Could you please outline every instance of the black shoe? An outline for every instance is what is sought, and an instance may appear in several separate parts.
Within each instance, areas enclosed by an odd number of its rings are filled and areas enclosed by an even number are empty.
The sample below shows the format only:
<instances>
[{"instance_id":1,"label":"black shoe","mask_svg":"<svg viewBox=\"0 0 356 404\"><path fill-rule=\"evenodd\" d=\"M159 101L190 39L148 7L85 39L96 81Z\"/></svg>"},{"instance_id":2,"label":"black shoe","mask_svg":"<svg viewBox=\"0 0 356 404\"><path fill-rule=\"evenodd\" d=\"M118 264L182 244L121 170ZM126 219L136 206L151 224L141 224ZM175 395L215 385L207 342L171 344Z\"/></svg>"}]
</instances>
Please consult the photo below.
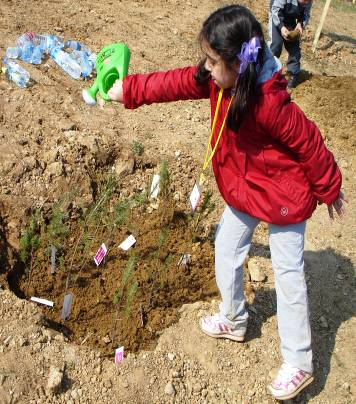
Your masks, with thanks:
<instances>
[{"instance_id":1,"label":"black shoe","mask_svg":"<svg viewBox=\"0 0 356 404\"><path fill-rule=\"evenodd\" d=\"M299 75L291 75L288 81L287 87L290 88L295 88L297 86L298 76Z\"/></svg>"}]
</instances>

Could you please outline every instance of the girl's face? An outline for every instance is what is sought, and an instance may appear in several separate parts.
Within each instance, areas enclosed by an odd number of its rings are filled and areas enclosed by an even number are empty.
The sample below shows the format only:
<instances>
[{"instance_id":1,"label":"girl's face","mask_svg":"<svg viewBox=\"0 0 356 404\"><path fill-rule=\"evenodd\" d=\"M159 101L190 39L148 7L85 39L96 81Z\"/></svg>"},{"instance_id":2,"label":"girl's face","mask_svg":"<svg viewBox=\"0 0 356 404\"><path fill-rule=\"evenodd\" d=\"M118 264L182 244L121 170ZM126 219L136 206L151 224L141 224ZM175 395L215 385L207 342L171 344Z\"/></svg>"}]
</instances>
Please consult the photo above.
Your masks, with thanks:
<instances>
[{"instance_id":1,"label":"girl's face","mask_svg":"<svg viewBox=\"0 0 356 404\"><path fill-rule=\"evenodd\" d=\"M214 82L217 86L223 89L226 89L234 87L237 77L239 65L238 61L232 66L228 66L224 60L213 50L210 47L206 42L202 42L202 50L206 57L206 61L204 66L207 71L209 71Z\"/></svg>"}]
</instances>

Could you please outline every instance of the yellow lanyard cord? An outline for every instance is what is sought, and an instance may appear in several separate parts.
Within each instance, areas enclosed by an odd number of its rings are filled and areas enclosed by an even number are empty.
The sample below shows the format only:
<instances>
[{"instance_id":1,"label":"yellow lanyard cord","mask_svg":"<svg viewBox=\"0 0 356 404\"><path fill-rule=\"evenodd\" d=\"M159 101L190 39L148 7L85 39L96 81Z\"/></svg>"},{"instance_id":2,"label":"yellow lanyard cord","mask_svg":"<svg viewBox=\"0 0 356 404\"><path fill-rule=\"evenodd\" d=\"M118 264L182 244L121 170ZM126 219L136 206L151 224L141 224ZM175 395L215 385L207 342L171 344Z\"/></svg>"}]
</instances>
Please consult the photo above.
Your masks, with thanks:
<instances>
[{"instance_id":1,"label":"yellow lanyard cord","mask_svg":"<svg viewBox=\"0 0 356 404\"><path fill-rule=\"evenodd\" d=\"M233 97L231 97L226 114L221 126L217 139L209 157L209 150L211 145L211 141L214 133L216 123L218 114L220 107L223 93L223 89L220 89L216 108L210 135L208 142L203 165L203 171L207 168L215 153L221 137L225 124L228 113L233 99ZM204 178L203 172L200 179Z\"/></svg>"}]
</instances>

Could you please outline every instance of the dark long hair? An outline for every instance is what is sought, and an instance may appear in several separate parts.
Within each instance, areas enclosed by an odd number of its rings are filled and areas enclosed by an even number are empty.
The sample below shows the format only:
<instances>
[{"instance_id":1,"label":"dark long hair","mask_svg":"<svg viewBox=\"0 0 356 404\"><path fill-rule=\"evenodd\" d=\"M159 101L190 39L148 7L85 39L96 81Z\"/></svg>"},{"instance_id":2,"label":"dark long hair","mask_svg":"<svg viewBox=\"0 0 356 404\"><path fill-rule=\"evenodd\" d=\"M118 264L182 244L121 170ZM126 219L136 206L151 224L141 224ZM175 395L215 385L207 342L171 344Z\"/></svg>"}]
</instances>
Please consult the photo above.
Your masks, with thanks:
<instances>
[{"instance_id":1,"label":"dark long hair","mask_svg":"<svg viewBox=\"0 0 356 404\"><path fill-rule=\"evenodd\" d=\"M220 56L227 66L231 66L238 61L237 55L239 54L243 43L248 42L253 37L258 37L262 46L258 54L257 62L248 63L246 70L241 74L237 73L237 77L233 91L235 95L227 120L227 126L236 132L241 124L248 109L253 101L257 83L257 74L256 67L258 64L262 65L265 42L261 25L250 11L245 7L238 5L231 5L219 9L212 13L203 24L202 28L199 35L199 40L201 44L205 42ZM205 58L199 62L198 70L195 77L198 85L209 79L210 73L204 68Z\"/></svg>"}]
</instances>

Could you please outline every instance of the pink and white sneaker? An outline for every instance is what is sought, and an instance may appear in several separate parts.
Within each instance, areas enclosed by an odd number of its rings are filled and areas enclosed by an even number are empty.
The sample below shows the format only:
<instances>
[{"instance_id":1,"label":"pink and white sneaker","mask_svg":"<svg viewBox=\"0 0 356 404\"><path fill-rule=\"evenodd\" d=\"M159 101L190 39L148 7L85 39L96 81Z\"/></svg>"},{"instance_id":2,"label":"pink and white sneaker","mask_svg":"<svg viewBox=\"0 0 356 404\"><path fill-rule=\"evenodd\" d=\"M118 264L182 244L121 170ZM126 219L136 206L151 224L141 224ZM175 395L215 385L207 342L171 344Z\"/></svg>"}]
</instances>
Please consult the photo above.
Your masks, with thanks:
<instances>
[{"instance_id":1,"label":"pink and white sneaker","mask_svg":"<svg viewBox=\"0 0 356 404\"><path fill-rule=\"evenodd\" d=\"M200 326L202 331L206 334L214 338L224 338L240 342L244 341L244 337L246 332L246 328L245 326L234 329L220 320L218 314L206 317L201 319Z\"/></svg>"},{"instance_id":2,"label":"pink and white sneaker","mask_svg":"<svg viewBox=\"0 0 356 404\"><path fill-rule=\"evenodd\" d=\"M294 367L284 362L278 372L277 377L267 386L272 395L278 400L288 400L293 398L297 395L307 386L312 383L314 379L312 375L296 367Z\"/></svg>"}]
</instances>

